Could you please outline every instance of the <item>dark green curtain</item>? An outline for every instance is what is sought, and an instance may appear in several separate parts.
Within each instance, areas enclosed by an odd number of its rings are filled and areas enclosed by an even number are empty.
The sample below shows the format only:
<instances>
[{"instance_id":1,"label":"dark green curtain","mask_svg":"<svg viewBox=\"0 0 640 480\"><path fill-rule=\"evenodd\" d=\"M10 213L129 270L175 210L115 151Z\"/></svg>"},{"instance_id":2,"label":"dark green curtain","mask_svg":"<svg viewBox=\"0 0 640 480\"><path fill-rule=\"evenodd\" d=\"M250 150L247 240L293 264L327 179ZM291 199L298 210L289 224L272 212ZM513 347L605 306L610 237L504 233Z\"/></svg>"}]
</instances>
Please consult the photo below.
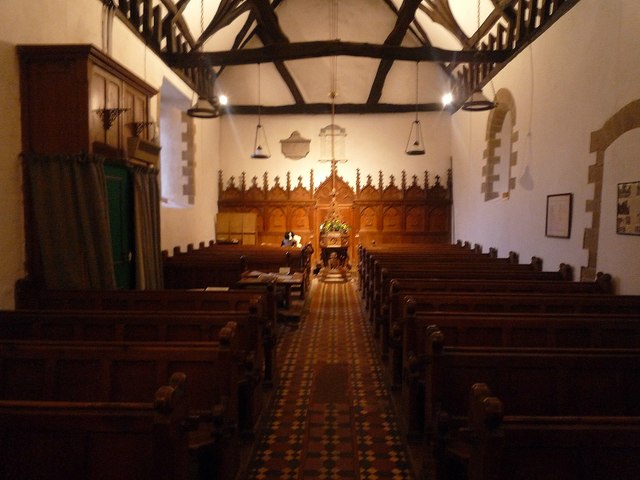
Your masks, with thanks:
<instances>
[{"instance_id":1,"label":"dark green curtain","mask_svg":"<svg viewBox=\"0 0 640 480\"><path fill-rule=\"evenodd\" d=\"M34 216L34 227L41 254L45 287L51 289L115 289L115 279L112 256L105 177L102 157L88 154L66 155L31 155L24 155L27 170Z\"/></svg>"},{"instance_id":2,"label":"dark green curtain","mask_svg":"<svg viewBox=\"0 0 640 480\"><path fill-rule=\"evenodd\" d=\"M158 170L153 168L133 167L134 191L135 227L136 261L136 288L144 290L161 289L163 285L162 265L160 239L160 195L158 181Z\"/></svg>"}]
</instances>

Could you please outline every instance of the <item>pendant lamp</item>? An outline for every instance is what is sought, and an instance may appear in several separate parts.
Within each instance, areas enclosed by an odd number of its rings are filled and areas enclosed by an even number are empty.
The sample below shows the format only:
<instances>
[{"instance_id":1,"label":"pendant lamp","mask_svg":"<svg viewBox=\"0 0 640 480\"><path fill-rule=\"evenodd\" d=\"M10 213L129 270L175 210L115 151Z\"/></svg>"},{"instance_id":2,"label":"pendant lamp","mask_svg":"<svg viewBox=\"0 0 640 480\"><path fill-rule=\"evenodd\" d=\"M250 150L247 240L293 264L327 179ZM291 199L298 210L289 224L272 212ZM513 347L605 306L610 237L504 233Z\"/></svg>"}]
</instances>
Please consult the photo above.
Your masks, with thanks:
<instances>
[{"instance_id":1,"label":"pendant lamp","mask_svg":"<svg viewBox=\"0 0 640 480\"><path fill-rule=\"evenodd\" d=\"M466 111L477 112L490 110L496 107L495 102L491 101L483 94L482 90L478 85L475 89L471 96L462 104L461 109ZM476 35L478 40L476 42L479 46L480 32L480 0L477 1L477 30ZM475 66L477 73L477 63Z\"/></svg>"},{"instance_id":2,"label":"pendant lamp","mask_svg":"<svg viewBox=\"0 0 640 480\"><path fill-rule=\"evenodd\" d=\"M215 118L220 115L219 106L217 99L217 97L214 97L214 102L213 104L207 99L201 96L199 96L197 100L192 107L187 110L187 115L194 118L206 119Z\"/></svg>"},{"instance_id":3,"label":"pendant lamp","mask_svg":"<svg viewBox=\"0 0 640 480\"><path fill-rule=\"evenodd\" d=\"M260 65L258 62L258 121L255 134L253 153L251 154L251 158L258 159L266 159L271 157L266 135L265 130L261 123L261 95L260 88L261 90L260 71Z\"/></svg>"},{"instance_id":4,"label":"pendant lamp","mask_svg":"<svg viewBox=\"0 0 640 480\"><path fill-rule=\"evenodd\" d=\"M197 100L187 111L187 115L194 118L207 119L220 117L220 105L217 97L213 96L213 102L211 102L206 98L200 95L199 95ZM204 28L204 0L201 0L200 5L200 32L202 36Z\"/></svg>"},{"instance_id":5,"label":"pendant lamp","mask_svg":"<svg viewBox=\"0 0 640 480\"><path fill-rule=\"evenodd\" d=\"M415 119L412 123L405 151L406 155L424 155L425 153L424 143L421 130L421 125L418 116L418 91L419 79L418 75L419 71L419 62L416 62L416 114Z\"/></svg>"},{"instance_id":6,"label":"pendant lamp","mask_svg":"<svg viewBox=\"0 0 640 480\"><path fill-rule=\"evenodd\" d=\"M466 111L476 112L481 111L486 111L495 108L496 104L485 96L480 88L476 88L473 93L471 97L463 104L461 108Z\"/></svg>"}]
</instances>

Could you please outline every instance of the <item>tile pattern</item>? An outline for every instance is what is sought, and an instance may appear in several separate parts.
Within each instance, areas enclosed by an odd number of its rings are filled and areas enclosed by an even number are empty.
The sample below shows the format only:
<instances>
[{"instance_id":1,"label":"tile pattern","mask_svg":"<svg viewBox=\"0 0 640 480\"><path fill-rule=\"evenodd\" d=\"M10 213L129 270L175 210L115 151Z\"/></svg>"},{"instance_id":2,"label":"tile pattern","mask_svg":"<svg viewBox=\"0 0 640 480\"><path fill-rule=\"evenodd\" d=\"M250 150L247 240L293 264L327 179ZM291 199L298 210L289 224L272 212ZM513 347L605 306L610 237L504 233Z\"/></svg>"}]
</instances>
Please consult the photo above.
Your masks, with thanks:
<instances>
[{"instance_id":1,"label":"tile pattern","mask_svg":"<svg viewBox=\"0 0 640 480\"><path fill-rule=\"evenodd\" d=\"M368 324L361 312L358 295L351 283L317 283L313 287L310 309L297 330L287 332L283 338L279 362L281 374L279 387L275 393L273 408L261 434L253 457L248 466L247 480L283 479L288 480L312 479L413 480L413 474L407 450L396 421L389 392L385 386L380 365L377 359ZM348 365L348 374L341 376L335 383L347 381L347 391L342 394L327 392L314 392L314 388L328 388L332 383L321 379L322 373L334 366L337 372L344 372L344 365ZM331 403L320 403L324 399L332 399Z\"/></svg>"}]
</instances>

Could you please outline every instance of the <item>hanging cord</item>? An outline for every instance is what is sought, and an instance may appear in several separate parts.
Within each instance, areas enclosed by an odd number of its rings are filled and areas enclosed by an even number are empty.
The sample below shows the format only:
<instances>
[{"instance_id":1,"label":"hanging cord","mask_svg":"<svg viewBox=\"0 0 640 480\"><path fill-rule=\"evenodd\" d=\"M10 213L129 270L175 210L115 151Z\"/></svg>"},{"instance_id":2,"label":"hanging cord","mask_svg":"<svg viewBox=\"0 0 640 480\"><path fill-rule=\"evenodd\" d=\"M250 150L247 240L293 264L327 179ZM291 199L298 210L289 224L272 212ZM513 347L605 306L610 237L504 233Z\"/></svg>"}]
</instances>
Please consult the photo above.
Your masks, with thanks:
<instances>
[{"instance_id":1,"label":"hanging cord","mask_svg":"<svg viewBox=\"0 0 640 480\"><path fill-rule=\"evenodd\" d=\"M332 171L334 178L335 176L335 126L335 99L337 95L337 56L333 55L330 60L330 94L329 94L331 102L331 149ZM332 0L330 4L330 39L338 41L339 0Z\"/></svg>"},{"instance_id":2,"label":"hanging cord","mask_svg":"<svg viewBox=\"0 0 640 480\"><path fill-rule=\"evenodd\" d=\"M480 0L478 0L477 5L477 42L475 43L479 43L480 34L479 29L480 31Z\"/></svg>"},{"instance_id":3,"label":"hanging cord","mask_svg":"<svg viewBox=\"0 0 640 480\"><path fill-rule=\"evenodd\" d=\"M338 41L338 28L339 6L339 0L332 0L330 6L330 30L329 34L331 40ZM330 69L330 91L334 97L337 93L337 56L331 56L330 64L331 68Z\"/></svg>"},{"instance_id":4,"label":"hanging cord","mask_svg":"<svg viewBox=\"0 0 640 480\"><path fill-rule=\"evenodd\" d=\"M419 62L416 62L416 81L415 90L416 106L415 117L415 121L418 122L418 112L419 100L418 96L419 90Z\"/></svg>"},{"instance_id":5,"label":"hanging cord","mask_svg":"<svg viewBox=\"0 0 640 480\"><path fill-rule=\"evenodd\" d=\"M202 38L202 36L204 32L204 0L201 0L200 7L200 35Z\"/></svg>"},{"instance_id":6,"label":"hanging cord","mask_svg":"<svg viewBox=\"0 0 640 480\"><path fill-rule=\"evenodd\" d=\"M258 63L258 127L262 126L261 125L261 65L262 64Z\"/></svg>"}]
</instances>

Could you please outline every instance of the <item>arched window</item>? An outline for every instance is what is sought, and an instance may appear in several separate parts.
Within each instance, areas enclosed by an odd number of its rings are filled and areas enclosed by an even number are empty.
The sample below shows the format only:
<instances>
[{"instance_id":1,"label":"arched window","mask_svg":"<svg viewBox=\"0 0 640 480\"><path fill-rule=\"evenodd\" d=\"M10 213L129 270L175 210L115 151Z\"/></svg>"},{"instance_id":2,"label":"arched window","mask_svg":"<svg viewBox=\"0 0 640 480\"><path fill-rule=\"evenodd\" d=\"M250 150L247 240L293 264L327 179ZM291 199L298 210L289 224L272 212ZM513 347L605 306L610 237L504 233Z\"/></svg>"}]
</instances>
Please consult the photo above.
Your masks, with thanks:
<instances>
[{"instance_id":1,"label":"arched window","mask_svg":"<svg viewBox=\"0 0 640 480\"><path fill-rule=\"evenodd\" d=\"M496 94L497 107L489 114L487 126L485 158L486 163L483 167L483 172L484 181L481 188L486 201L498 198L508 198L511 190L515 189L516 179L512 175L512 168L517 162L517 152L514 148L519 136L515 129L516 117L515 103L510 91L501 88Z\"/></svg>"},{"instance_id":2,"label":"arched window","mask_svg":"<svg viewBox=\"0 0 640 480\"><path fill-rule=\"evenodd\" d=\"M186 115L186 110L190 105L189 99L180 92L171 84L165 80L162 85L160 93L160 118L159 123L162 146L160 154L161 195L163 207L184 208L194 204L195 196L194 121Z\"/></svg>"}]
</instances>

